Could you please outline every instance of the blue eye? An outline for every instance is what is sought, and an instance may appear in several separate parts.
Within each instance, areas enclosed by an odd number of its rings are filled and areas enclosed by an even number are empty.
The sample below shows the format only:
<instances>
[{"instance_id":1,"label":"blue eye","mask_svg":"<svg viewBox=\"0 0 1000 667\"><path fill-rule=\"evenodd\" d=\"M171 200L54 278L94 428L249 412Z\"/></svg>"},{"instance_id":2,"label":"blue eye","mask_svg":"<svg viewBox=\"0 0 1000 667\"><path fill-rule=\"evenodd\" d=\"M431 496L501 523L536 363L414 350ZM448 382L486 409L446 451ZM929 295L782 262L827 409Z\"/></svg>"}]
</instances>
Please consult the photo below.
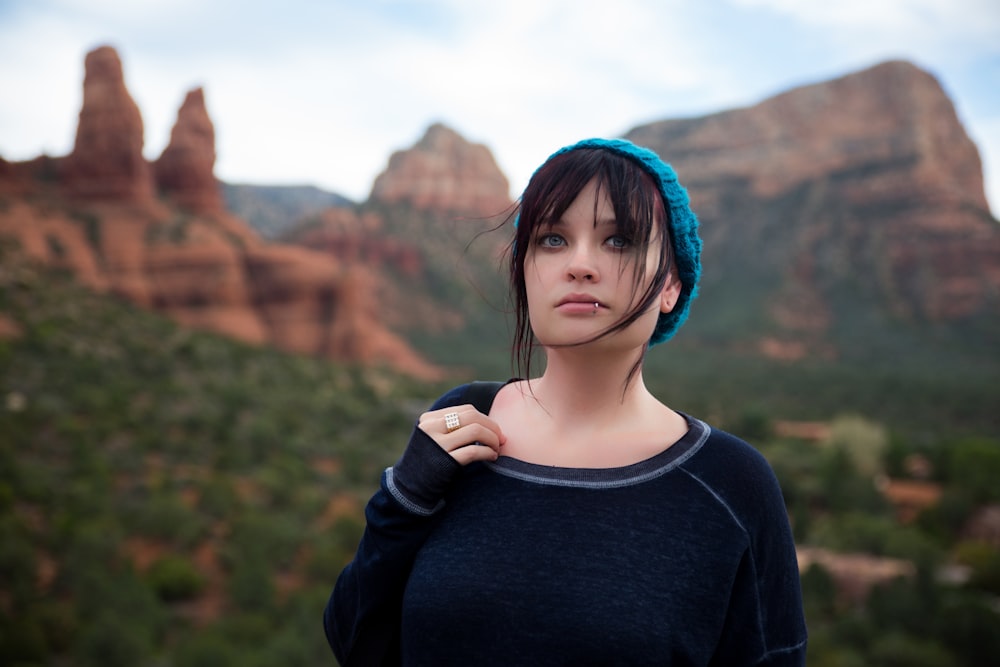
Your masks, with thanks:
<instances>
[{"instance_id":1,"label":"blue eye","mask_svg":"<svg viewBox=\"0 0 1000 667\"><path fill-rule=\"evenodd\" d=\"M543 234L538 237L536 244L542 247L551 248L561 247L565 245L565 239L557 234Z\"/></svg>"},{"instance_id":2,"label":"blue eye","mask_svg":"<svg viewBox=\"0 0 1000 667\"><path fill-rule=\"evenodd\" d=\"M612 235L604 242L616 250L624 250L631 246L630 240L621 235Z\"/></svg>"}]
</instances>

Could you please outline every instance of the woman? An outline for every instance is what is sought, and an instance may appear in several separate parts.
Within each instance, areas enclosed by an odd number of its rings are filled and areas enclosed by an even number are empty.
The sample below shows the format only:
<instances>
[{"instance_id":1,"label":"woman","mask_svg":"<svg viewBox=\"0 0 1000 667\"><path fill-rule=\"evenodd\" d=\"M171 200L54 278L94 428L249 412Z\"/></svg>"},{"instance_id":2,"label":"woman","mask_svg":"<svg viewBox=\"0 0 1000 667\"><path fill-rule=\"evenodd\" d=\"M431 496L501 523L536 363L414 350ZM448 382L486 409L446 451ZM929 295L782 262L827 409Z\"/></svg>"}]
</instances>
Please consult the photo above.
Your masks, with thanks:
<instances>
[{"instance_id":1,"label":"woman","mask_svg":"<svg viewBox=\"0 0 1000 667\"><path fill-rule=\"evenodd\" d=\"M510 256L511 289L518 320L514 348L521 369L527 371L536 345L544 351L546 365L540 377L493 386L476 383L451 390L421 416L401 460L383 475L381 488L366 508L367 526L356 556L340 576L323 617L328 639L342 664L465 665L804 665L806 639L795 551L779 487L767 462L745 442L663 405L644 387L642 365L648 347L670 338L686 318L700 272L698 224L673 170L653 153L625 141L593 139L560 150L536 171L522 196Z\"/></svg>"}]
</instances>

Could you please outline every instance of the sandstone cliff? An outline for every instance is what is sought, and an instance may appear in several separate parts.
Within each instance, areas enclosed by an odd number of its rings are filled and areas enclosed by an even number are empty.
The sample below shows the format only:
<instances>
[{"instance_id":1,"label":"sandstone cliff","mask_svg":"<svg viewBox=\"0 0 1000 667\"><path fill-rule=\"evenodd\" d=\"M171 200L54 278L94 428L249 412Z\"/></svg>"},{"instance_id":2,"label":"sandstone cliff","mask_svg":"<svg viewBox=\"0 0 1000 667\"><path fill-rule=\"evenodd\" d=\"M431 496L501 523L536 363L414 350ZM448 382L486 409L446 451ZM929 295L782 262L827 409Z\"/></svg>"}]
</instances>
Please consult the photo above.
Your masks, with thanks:
<instances>
[{"instance_id":1,"label":"sandstone cliff","mask_svg":"<svg viewBox=\"0 0 1000 667\"><path fill-rule=\"evenodd\" d=\"M105 46L88 53L85 60L85 78L83 88L83 102L73 151L64 161L62 176L66 192L71 196L79 198L141 201L152 198L153 184L149 166L142 154L144 140L142 119L137 106L126 88L120 58L113 48Z\"/></svg>"},{"instance_id":2,"label":"sandstone cliff","mask_svg":"<svg viewBox=\"0 0 1000 667\"><path fill-rule=\"evenodd\" d=\"M179 111L176 123L172 130L170 142L154 165L156 184L160 192L169 196L181 207L196 213L221 213L224 209L220 187L214 176L215 152L215 133L205 105L203 89L198 88L188 93Z\"/></svg>"},{"instance_id":3,"label":"sandstone cliff","mask_svg":"<svg viewBox=\"0 0 1000 667\"><path fill-rule=\"evenodd\" d=\"M379 276L377 292L387 323L412 337L430 334L436 338L446 331L456 335L466 335L472 322L487 319L492 327L500 331L502 317L488 308L482 295L505 283L494 271L499 250L506 238L505 234L482 234L512 210L508 183L485 146L473 144L445 125L433 124L413 147L393 153L385 170L377 177L369 200L355 207L334 207L303 220L301 224L281 237L285 240L330 254L339 260L361 261Z\"/></svg>"},{"instance_id":4,"label":"sandstone cliff","mask_svg":"<svg viewBox=\"0 0 1000 667\"><path fill-rule=\"evenodd\" d=\"M201 89L189 93L179 113L170 143L153 169L142 157L142 119L126 88L118 54L108 46L87 54L83 104L75 149L67 158L42 158L22 163L0 162L0 194L6 202L0 209L0 237L11 237L34 259L73 272L82 283L162 312L186 325L211 330L253 343L274 345L294 352L373 365L385 365L425 378L441 374L384 325L372 298L378 283L362 261L335 258L303 248L263 242L244 222L225 211L214 172L214 132Z\"/></svg>"},{"instance_id":5,"label":"sandstone cliff","mask_svg":"<svg viewBox=\"0 0 1000 667\"><path fill-rule=\"evenodd\" d=\"M366 265L374 268L391 266L402 274L411 278L418 276L424 267L422 253L418 247L384 233L382 220L375 213L358 211L348 207L330 207L307 219L304 223L287 233L281 240L322 251L344 261Z\"/></svg>"},{"instance_id":6,"label":"sandstone cliff","mask_svg":"<svg viewBox=\"0 0 1000 667\"><path fill-rule=\"evenodd\" d=\"M370 196L372 200L388 203L407 202L415 208L482 216L496 215L510 205L509 183L498 167L490 151L483 145L470 143L452 130L440 124L434 124L427 131L421 140L409 150L395 152L390 158L387 169L376 178Z\"/></svg>"},{"instance_id":7,"label":"sandstone cliff","mask_svg":"<svg viewBox=\"0 0 1000 667\"><path fill-rule=\"evenodd\" d=\"M126 88L117 54L105 47L88 55L83 109L73 154L18 163L0 162L0 233L16 237L33 256L75 272L84 282L168 313L182 321L249 340L337 358L389 362L426 376L435 373L393 330L426 338L456 354L471 337L504 355L502 278L496 276L497 254L506 239L504 233L482 235L510 205L508 184L485 147L471 144L450 129L435 124L414 147L393 154L366 202L314 213L283 240L306 248L266 244L242 220L223 211L214 174L214 133L201 90L190 93L180 111L170 144L152 169L142 158L142 120ZM795 89L750 107L693 119L665 121L636 128L626 136L657 151L676 166L703 224L705 274L694 312L679 339L791 360L817 355L837 359L867 349L873 334L892 344L898 330L945 326L981 332L996 330L1000 284L1000 227L986 208L979 157L945 93L931 75L908 63L892 62L827 82Z\"/></svg>"},{"instance_id":8,"label":"sandstone cliff","mask_svg":"<svg viewBox=\"0 0 1000 667\"><path fill-rule=\"evenodd\" d=\"M651 148L673 164L689 190L702 223L707 271L698 310L713 309L739 291L747 314L749 323L756 323L759 349L770 356L795 358L814 353L839 354L829 343L834 329L849 336L877 311L888 312L893 319L914 324L996 315L1000 283L1000 227L988 212L978 151L965 132L947 95L932 75L906 62L890 62L834 80L792 90L750 107L693 119L664 121L635 128L626 137Z\"/></svg>"}]
</instances>

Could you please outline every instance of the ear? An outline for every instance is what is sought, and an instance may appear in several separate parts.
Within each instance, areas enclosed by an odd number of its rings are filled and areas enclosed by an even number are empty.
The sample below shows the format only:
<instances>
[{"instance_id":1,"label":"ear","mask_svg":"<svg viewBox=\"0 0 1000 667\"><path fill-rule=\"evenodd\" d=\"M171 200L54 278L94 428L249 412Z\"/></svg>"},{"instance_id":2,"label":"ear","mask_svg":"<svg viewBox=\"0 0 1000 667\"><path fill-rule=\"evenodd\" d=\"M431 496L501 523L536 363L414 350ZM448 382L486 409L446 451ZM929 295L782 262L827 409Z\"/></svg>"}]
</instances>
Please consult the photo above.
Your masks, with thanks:
<instances>
[{"instance_id":1,"label":"ear","mask_svg":"<svg viewBox=\"0 0 1000 667\"><path fill-rule=\"evenodd\" d=\"M672 311L680 296L682 287L681 282L675 271L671 271L664 286L660 296L660 313L668 313Z\"/></svg>"}]
</instances>

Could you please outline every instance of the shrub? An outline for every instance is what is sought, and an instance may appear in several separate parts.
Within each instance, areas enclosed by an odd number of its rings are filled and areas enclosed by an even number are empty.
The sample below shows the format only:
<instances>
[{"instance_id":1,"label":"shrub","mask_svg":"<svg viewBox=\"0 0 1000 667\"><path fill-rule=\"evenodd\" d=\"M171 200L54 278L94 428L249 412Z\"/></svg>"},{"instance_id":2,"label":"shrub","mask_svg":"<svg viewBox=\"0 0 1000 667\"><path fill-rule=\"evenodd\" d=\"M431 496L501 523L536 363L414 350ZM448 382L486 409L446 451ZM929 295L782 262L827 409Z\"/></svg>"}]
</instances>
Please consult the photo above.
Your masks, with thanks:
<instances>
[{"instance_id":1,"label":"shrub","mask_svg":"<svg viewBox=\"0 0 1000 667\"><path fill-rule=\"evenodd\" d=\"M1000 596L1000 550L984 542L968 541L960 544L956 547L955 558L959 563L969 566L972 571L969 582L971 586Z\"/></svg>"},{"instance_id":2,"label":"shrub","mask_svg":"<svg viewBox=\"0 0 1000 667\"><path fill-rule=\"evenodd\" d=\"M241 611L226 615L216 626L220 636L230 643L246 647L259 645L275 632L273 619L262 613L250 613Z\"/></svg>"},{"instance_id":3,"label":"shrub","mask_svg":"<svg viewBox=\"0 0 1000 667\"><path fill-rule=\"evenodd\" d=\"M942 646L932 641L904 635L891 633L877 640L871 649L870 664L874 667L952 667L955 663L954 657Z\"/></svg>"},{"instance_id":4,"label":"shrub","mask_svg":"<svg viewBox=\"0 0 1000 667\"><path fill-rule=\"evenodd\" d=\"M238 610L265 613L269 613L274 610L275 596L275 588L272 578L272 573L268 564L258 557L251 556L235 562L229 584L229 593L231 602Z\"/></svg>"},{"instance_id":5,"label":"shrub","mask_svg":"<svg viewBox=\"0 0 1000 667\"><path fill-rule=\"evenodd\" d=\"M231 533L223 555L226 563L238 563L242 561L258 559L277 567L288 567L291 563L305 532L299 521L292 515L247 514L234 521L231 528Z\"/></svg>"},{"instance_id":6,"label":"shrub","mask_svg":"<svg viewBox=\"0 0 1000 667\"><path fill-rule=\"evenodd\" d=\"M982 664L982 656L1000 656L1000 633L996 632L1000 624L1000 613L980 596L973 596L966 593L952 596L946 601L936 622L939 627L938 633L944 643L968 665Z\"/></svg>"},{"instance_id":7,"label":"shrub","mask_svg":"<svg viewBox=\"0 0 1000 667\"><path fill-rule=\"evenodd\" d=\"M177 547L191 547L205 537L208 529L208 523L204 517L184 506L178 498L164 493L140 503L125 513L124 517L127 528L133 534L166 541Z\"/></svg>"},{"instance_id":8,"label":"shrub","mask_svg":"<svg viewBox=\"0 0 1000 667\"><path fill-rule=\"evenodd\" d=\"M183 557L175 555L168 555L156 560L150 567L145 576L147 582L160 599L166 602L172 602L191 599L197 597L205 587L205 580L192 563Z\"/></svg>"},{"instance_id":9,"label":"shrub","mask_svg":"<svg viewBox=\"0 0 1000 667\"><path fill-rule=\"evenodd\" d=\"M227 641L212 634L205 633L191 638L179 645L175 652L173 664L177 667L235 667L243 664L236 650Z\"/></svg>"},{"instance_id":10,"label":"shrub","mask_svg":"<svg viewBox=\"0 0 1000 667\"><path fill-rule=\"evenodd\" d=\"M816 616L824 618L830 617L835 610L835 604L837 592L835 582L827 569L814 562L801 576L802 595L808 616Z\"/></svg>"},{"instance_id":11,"label":"shrub","mask_svg":"<svg viewBox=\"0 0 1000 667\"><path fill-rule=\"evenodd\" d=\"M201 485L199 507L210 516L217 519L221 519L231 515L240 507L240 500L230 477L220 474L215 474Z\"/></svg>"},{"instance_id":12,"label":"shrub","mask_svg":"<svg viewBox=\"0 0 1000 667\"><path fill-rule=\"evenodd\" d=\"M7 665L40 663L48 653L42 627L33 617L7 618L5 613L0 624L0 663Z\"/></svg>"},{"instance_id":13,"label":"shrub","mask_svg":"<svg viewBox=\"0 0 1000 667\"><path fill-rule=\"evenodd\" d=\"M918 516L917 524L925 533L932 536L942 544L948 544L957 537L960 530L976 508L976 504L973 498L966 489L954 487L945 489L938 503L926 509Z\"/></svg>"},{"instance_id":14,"label":"shrub","mask_svg":"<svg viewBox=\"0 0 1000 667\"><path fill-rule=\"evenodd\" d=\"M152 652L149 633L142 627L127 617L105 612L83 632L76 653L81 665L88 667L132 667L143 664Z\"/></svg>"},{"instance_id":15,"label":"shrub","mask_svg":"<svg viewBox=\"0 0 1000 667\"><path fill-rule=\"evenodd\" d=\"M843 552L864 552L875 555L900 558L914 558L915 556L936 555L937 553L930 541L913 527L898 526L891 518L870 515L859 512L853 512L847 514L831 516L817 520L812 533L813 540L817 545Z\"/></svg>"},{"instance_id":16,"label":"shrub","mask_svg":"<svg viewBox=\"0 0 1000 667\"><path fill-rule=\"evenodd\" d=\"M948 479L962 487L978 503L1000 501L1000 484L996 484L1000 476L1000 443L983 438L969 438L952 444L948 449L947 457Z\"/></svg>"}]
</instances>

